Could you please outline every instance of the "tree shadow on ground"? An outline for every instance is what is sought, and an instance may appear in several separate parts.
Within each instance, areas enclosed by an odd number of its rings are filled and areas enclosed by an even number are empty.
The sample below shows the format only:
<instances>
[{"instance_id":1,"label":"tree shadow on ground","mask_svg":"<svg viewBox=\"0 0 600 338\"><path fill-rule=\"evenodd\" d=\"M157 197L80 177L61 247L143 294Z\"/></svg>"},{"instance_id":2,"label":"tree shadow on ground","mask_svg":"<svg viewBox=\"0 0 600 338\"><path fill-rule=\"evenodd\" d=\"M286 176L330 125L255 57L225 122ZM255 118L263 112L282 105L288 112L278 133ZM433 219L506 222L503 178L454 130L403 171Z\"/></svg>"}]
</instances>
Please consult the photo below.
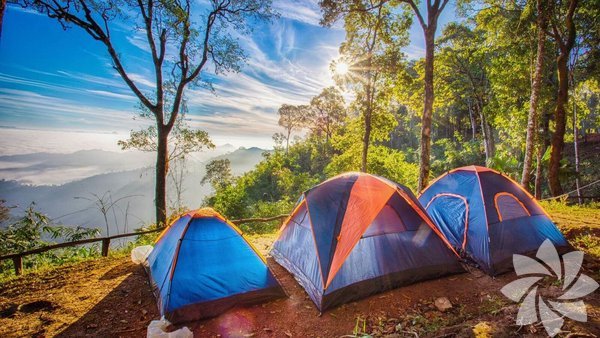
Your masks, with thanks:
<instances>
[{"instance_id":1,"label":"tree shadow on ground","mask_svg":"<svg viewBox=\"0 0 600 338\"><path fill-rule=\"evenodd\" d=\"M147 276L142 266L125 263L111 269L99 279L105 280L117 278L121 276L128 275L122 282L108 293L101 301L96 304L80 318L60 333L56 337L83 337L87 336L100 337L122 337L145 336L147 327L151 320L159 317L154 298L149 285Z\"/></svg>"}]
</instances>

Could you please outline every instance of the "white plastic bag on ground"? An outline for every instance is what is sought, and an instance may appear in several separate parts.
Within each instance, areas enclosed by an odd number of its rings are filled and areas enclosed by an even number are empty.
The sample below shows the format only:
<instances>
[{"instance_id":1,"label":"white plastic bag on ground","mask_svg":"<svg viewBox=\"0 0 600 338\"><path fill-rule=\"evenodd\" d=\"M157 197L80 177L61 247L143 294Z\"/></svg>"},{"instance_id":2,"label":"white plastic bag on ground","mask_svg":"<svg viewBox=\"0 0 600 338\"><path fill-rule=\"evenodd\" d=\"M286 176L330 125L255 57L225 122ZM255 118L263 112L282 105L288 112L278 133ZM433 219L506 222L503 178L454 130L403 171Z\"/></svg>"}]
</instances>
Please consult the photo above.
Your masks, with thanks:
<instances>
[{"instance_id":1,"label":"white plastic bag on ground","mask_svg":"<svg viewBox=\"0 0 600 338\"><path fill-rule=\"evenodd\" d=\"M150 245L147 245L143 246L135 247L131 252L131 258L133 263L138 264L143 264L146 260L146 259L150 254L154 247Z\"/></svg>"},{"instance_id":2,"label":"white plastic bag on ground","mask_svg":"<svg viewBox=\"0 0 600 338\"><path fill-rule=\"evenodd\" d=\"M147 330L147 338L193 338L193 334L188 327L184 327L175 331L169 332L165 331L170 324L170 322L163 317L159 320L155 320L150 323Z\"/></svg>"}]
</instances>

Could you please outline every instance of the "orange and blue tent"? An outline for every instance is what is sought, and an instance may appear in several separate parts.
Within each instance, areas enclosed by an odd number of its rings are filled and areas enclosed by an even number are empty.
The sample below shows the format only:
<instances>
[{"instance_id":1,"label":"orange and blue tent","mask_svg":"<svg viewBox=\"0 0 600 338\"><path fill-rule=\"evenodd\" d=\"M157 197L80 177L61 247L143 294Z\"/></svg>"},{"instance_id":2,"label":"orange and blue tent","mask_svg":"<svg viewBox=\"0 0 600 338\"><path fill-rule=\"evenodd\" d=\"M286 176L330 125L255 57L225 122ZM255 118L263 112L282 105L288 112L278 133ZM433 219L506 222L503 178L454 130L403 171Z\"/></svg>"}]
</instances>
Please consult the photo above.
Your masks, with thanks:
<instances>
[{"instance_id":1,"label":"orange and blue tent","mask_svg":"<svg viewBox=\"0 0 600 338\"><path fill-rule=\"evenodd\" d=\"M233 224L211 209L201 209L183 214L161 234L147 260L147 269L156 298L161 315L173 323L179 323L218 315L235 306L253 304L284 296L283 290L268 267L264 258L243 236L241 231Z\"/></svg>"},{"instance_id":2,"label":"orange and blue tent","mask_svg":"<svg viewBox=\"0 0 600 338\"><path fill-rule=\"evenodd\" d=\"M496 171L485 167L475 166L469 166L455 169L443 175L430 184L420 195L419 200L445 237L462 256L474 263L487 273L493 275L512 270L512 254L533 255L546 239L550 239L559 251L568 249L569 245L563 235L537 201L516 182Z\"/></svg>"},{"instance_id":3,"label":"orange and blue tent","mask_svg":"<svg viewBox=\"0 0 600 338\"><path fill-rule=\"evenodd\" d=\"M273 258L293 275L305 290L321 312L331 307L402 285L463 271L457 255L432 222L409 189L383 178L363 173L346 173L326 181L305 192L300 198L293 212L283 225L271 251Z\"/></svg>"}]
</instances>

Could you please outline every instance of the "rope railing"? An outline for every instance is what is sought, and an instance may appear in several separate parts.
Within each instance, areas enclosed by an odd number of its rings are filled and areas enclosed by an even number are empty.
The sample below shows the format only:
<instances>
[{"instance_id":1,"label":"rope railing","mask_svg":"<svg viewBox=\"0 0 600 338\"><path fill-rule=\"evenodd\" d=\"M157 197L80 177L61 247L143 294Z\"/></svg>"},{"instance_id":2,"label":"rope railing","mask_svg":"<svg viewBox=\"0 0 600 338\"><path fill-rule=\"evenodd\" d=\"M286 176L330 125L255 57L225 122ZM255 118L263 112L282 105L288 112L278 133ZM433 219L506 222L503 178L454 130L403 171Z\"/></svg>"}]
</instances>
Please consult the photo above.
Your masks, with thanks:
<instances>
[{"instance_id":1,"label":"rope railing","mask_svg":"<svg viewBox=\"0 0 600 338\"><path fill-rule=\"evenodd\" d=\"M600 183L600 180L597 180L597 181L590 183L578 189L556 196L547 198L540 200L543 201L550 200L559 199L563 197L566 197L573 193L577 192L578 190L580 191L584 189L594 185L598 183Z\"/></svg>"}]
</instances>

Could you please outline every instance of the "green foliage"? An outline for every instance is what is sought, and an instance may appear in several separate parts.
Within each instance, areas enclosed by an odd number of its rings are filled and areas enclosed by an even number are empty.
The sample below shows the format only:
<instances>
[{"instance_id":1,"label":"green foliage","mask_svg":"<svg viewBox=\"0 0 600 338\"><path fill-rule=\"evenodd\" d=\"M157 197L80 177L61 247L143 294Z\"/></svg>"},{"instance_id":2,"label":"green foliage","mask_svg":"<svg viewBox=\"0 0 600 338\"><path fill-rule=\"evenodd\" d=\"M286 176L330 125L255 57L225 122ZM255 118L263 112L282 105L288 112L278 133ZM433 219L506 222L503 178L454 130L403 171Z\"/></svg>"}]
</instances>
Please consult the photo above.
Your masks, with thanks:
<instances>
[{"instance_id":1,"label":"green foliage","mask_svg":"<svg viewBox=\"0 0 600 338\"><path fill-rule=\"evenodd\" d=\"M214 148L215 147L206 131L191 129L186 122L184 113L179 114L172 130L169 134L168 140L169 146L168 161L174 161L179 159L192 152L196 152ZM145 129L130 132L130 137L126 140L120 140L116 143L124 150L131 149L136 149L146 152L154 152L158 151L158 134L157 127L153 125ZM147 117L152 118L152 115L145 113L139 113L143 117Z\"/></svg>"},{"instance_id":2,"label":"green foliage","mask_svg":"<svg viewBox=\"0 0 600 338\"><path fill-rule=\"evenodd\" d=\"M34 209L34 203L25 210L24 215L9 224L6 229L0 230L0 255L4 255L22 252L53 244L55 243L47 239L59 240L67 242L75 241L95 237L100 234L100 230L78 227L70 227L51 224L49 218L44 214ZM98 245L87 245L89 246L72 247L50 251L36 255L26 256L23 260L23 265L26 269L37 268L49 265L58 265L79 260L99 255ZM12 273L12 262L8 261L4 261L0 263L0 275L8 274Z\"/></svg>"},{"instance_id":3,"label":"green foliage","mask_svg":"<svg viewBox=\"0 0 600 338\"><path fill-rule=\"evenodd\" d=\"M203 184L209 183L215 190L226 186L231 184L231 182L233 179L233 175L231 169L231 164L229 159L220 159L216 160L213 160L205 166L206 170L206 174L202 179L200 183Z\"/></svg>"},{"instance_id":4,"label":"green foliage","mask_svg":"<svg viewBox=\"0 0 600 338\"><path fill-rule=\"evenodd\" d=\"M281 149L271 154L265 154L264 160L257 165L255 169L233 180L232 184L217 187L214 194L206 199L205 204L214 208L229 218L234 219L264 216L271 216L278 212L287 213L300 194L323 179L322 168L317 167L322 161L320 152L314 149L319 145L314 142L309 142L309 144L301 143L291 146L287 155Z\"/></svg>"},{"instance_id":5,"label":"green foliage","mask_svg":"<svg viewBox=\"0 0 600 338\"><path fill-rule=\"evenodd\" d=\"M50 221L46 215L34 209L34 203L25 210L25 214L14 222L8 225L6 229L0 230L0 255L4 255L26 251L50 244L44 237L49 237L52 239L61 239L65 241L75 241L96 236L100 233L98 229L92 229L80 227L69 227L50 224Z\"/></svg>"},{"instance_id":6,"label":"green foliage","mask_svg":"<svg viewBox=\"0 0 600 338\"><path fill-rule=\"evenodd\" d=\"M448 138L438 139L433 144L432 151L433 157L432 164L432 172L437 176L458 167L469 165L482 165L485 163L485 159L482 149L481 141L476 139L467 140L463 140L461 135L457 133L453 139Z\"/></svg>"}]
</instances>

